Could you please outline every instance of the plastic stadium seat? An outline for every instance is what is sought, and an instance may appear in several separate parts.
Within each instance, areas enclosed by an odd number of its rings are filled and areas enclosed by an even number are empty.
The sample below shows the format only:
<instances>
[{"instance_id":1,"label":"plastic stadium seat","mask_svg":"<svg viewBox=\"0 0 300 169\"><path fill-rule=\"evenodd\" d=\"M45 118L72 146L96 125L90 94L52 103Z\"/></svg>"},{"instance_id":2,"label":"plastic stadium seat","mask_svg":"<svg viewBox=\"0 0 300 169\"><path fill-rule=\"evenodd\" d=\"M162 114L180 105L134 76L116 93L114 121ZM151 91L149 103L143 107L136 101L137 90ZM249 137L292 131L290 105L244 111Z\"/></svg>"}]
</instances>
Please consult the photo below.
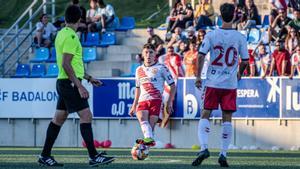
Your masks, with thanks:
<instances>
[{"instance_id":1,"label":"plastic stadium seat","mask_svg":"<svg viewBox=\"0 0 300 169\"><path fill-rule=\"evenodd\" d=\"M135 21L134 17L124 17L121 19L120 26L115 30L120 31L126 31L132 29L136 28L135 27Z\"/></svg>"},{"instance_id":2,"label":"plastic stadium seat","mask_svg":"<svg viewBox=\"0 0 300 169\"><path fill-rule=\"evenodd\" d=\"M88 33L85 40L82 45L85 46L89 47L92 46L98 46L100 43L100 37L98 32L93 32L95 33Z\"/></svg>"},{"instance_id":3,"label":"plastic stadium seat","mask_svg":"<svg viewBox=\"0 0 300 169\"><path fill-rule=\"evenodd\" d=\"M32 62L37 63L46 61L49 57L50 53L49 54L49 49L47 48L42 47L40 48L36 48L35 50L35 54L34 58L29 61Z\"/></svg>"},{"instance_id":4,"label":"plastic stadium seat","mask_svg":"<svg viewBox=\"0 0 300 169\"><path fill-rule=\"evenodd\" d=\"M265 15L263 20L262 27L269 27L270 23L269 19L269 15Z\"/></svg>"},{"instance_id":5,"label":"plastic stadium seat","mask_svg":"<svg viewBox=\"0 0 300 169\"><path fill-rule=\"evenodd\" d=\"M30 73L30 66L27 64L18 64L15 75L11 77L19 78L26 77L28 77Z\"/></svg>"},{"instance_id":6,"label":"plastic stadium seat","mask_svg":"<svg viewBox=\"0 0 300 169\"><path fill-rule=\"evenodd\" d=\"M122 74L121 77L134 77L135 75L136 69L139 68L137 67L141 65L138 63L134 63L132 64L131 65L131 70L129 74Z\"/></svg>"},{"instance_id":7,"label":"plastic stadium seat","mask_svg":"<svg viewBox=\"0 0 300 169\"><path fill-rule=\"evenodd\" d=\"M216 19L216 24L214 24L218 27L221 27L222 25L222 21L221 16L217 16Z\"/></svg>"},{"instance_id":8,"label":"plastic stadium seat","mask_svg":"<svg viewBox=\"0 0 300 169\"><path fill-rule=\"evenodd\" d=\"M45 65L43 64L34 64L31 71L30 77L36 78L43 77L45 74Z\"/></svg>"},{"instance_id":9,"label":"plastic stadium seat","mask_svg":"<svg viewBox=\"0 0 300 169\"><path fill-rule=\"evenodd\" d=\"M111 32L107 32L103 34L101 38L101 41L99 46L103 46L105 47L111 45L115 45L116 43L116 37L115 33Z\"/></svg>"},{"instance_id":10,"label":"plastic stadium seat","mask_svg":"<svg viewBox=\"0 0 300 169\"><path fill-rule=\"evenodd\" d=\"M48 60L45 61L47 62L52 62L50 63L56 62L56 52L55 48L52 48L51 51L50 58L49 56Z\"/></svg>"},{"instance_id":11,"label":"plastic stadium seat","mask_svg":"<svg viewBox=\"0 0 300 169\"><path fill-rule=\"evenodd\" d=\"M115 29L117 29L119 27L120 23L118 22L120 22L118 17L116 16L115 16L112 24L107 25L106 30L109 31L115 31Z\"/></svg>"},{"instance_id":12,"label":"plastic stadium seat","mask_svg":"<svg viewBox=\"0 0 300 169\"><path fill-rule=\"evenodd\" d=\"M260 38L260 31L257 29L251 29L249 34L248 37L248 43L252 43L257 44L259 42Z\"/></svg>"},{"instance_id":13,"label":"plastic stadium seat","mask_svg":"<svg viewBox=\"0 0 300 169\"><path fill-rule=\"evenodd\" d=\"M48 67L46 75L43 77L49 77L49 78L53 77L54 78L58 76L58 72L59 72L57 64L50 64Z\"/></svg>"},{"instance_id":14,"label":"plastic stadium seat","mask_svg":"<svg viewBox=\"0 0 300 169\"><path fill-rule=\"evenodd\" d=\"M84 48L83 51L83 61L86 63L93 61L97 60L96 59L96 48Z\"/></svg>"}]
</instances>

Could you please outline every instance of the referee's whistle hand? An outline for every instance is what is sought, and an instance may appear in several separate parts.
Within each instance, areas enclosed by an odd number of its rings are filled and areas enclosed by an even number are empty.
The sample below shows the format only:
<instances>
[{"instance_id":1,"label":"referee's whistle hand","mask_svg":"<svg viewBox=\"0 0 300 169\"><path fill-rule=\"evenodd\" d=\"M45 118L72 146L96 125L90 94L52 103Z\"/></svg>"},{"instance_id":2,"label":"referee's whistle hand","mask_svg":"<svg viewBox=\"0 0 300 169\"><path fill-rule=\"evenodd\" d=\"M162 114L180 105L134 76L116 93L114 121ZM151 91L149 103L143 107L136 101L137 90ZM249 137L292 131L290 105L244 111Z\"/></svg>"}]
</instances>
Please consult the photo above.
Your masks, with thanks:
<instances>
[{"instance_id":1,"label":"referee's whistle hand","mask_svg":"<svg viewBox=\"0 0 300 169\"><path fill-rule=\"evenodd\" d=\"M84 86L80 86L79 88L78 86L79 93L81 97L81 98L86 99L90 98L89 97L89 94L87 90Z\"/></svg>"},{"instance_id":2,"label":"referee's whistle hand","mask_svg":"<svg viewBox=\"0 0 300 169\"><path fill-rule=\"evenodd\" d=\"M91 78L90 82L93 86L98 87L103 85L103 83L99 80L92 78Z\"/></svg>"}]
</instances>

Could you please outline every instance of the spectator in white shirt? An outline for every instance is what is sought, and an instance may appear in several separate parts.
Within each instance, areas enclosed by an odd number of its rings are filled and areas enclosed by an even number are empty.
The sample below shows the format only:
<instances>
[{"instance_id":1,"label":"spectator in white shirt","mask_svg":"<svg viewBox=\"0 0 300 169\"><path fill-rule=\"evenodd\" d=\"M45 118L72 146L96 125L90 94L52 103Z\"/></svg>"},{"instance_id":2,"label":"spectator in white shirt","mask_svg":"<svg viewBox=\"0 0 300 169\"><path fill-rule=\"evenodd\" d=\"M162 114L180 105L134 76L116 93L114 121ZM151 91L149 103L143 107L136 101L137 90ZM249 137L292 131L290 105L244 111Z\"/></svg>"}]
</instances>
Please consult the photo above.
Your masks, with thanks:
<instances>
[{"instance_id":1,"label":"spectator in white shirt","mask_svg":"<svg viewBox=\"0 0 300 169\"><path fill-rule=\"evenodd\" d=\"M105 4L103 0L98 0L98 3L99 7L97 11L97 15L99 19L99 22L97 24L97 29L101 31L102 33L105 32L107 27L111 26L112 22L113 23L115 16L115 12L113 7L109 4Z\"/></svg>"},{"instance_id":2,"label":"spectator in white shirt","mask_svg":"<svg viewBox=\"0 0 300 169\"><path fill-rule=\"evenodd\" d=\"M56 34L57 29L53 24L48 22L48 18L47 14L42 14L41 18L40 16L40 20L36 25L36 34L34 38L34 42L36 43L36 47L41 47L41 46L50 48L49 47L51 46L53 36Z\"/></svg>"}]
</instances>

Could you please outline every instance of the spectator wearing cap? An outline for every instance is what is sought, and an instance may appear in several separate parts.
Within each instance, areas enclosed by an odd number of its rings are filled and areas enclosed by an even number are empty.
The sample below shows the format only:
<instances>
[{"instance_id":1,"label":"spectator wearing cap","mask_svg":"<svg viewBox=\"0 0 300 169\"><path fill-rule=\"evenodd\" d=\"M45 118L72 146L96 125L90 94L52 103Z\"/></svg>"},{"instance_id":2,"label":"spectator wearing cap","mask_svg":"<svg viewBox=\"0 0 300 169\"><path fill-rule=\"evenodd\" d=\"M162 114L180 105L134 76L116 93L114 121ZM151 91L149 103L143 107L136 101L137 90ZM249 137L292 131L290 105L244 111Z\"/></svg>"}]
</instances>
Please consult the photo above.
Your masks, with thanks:
<instances>
[{"instance_id":1,"label":"spectator wearing cap","mask_svg":"<svg viewBox=\"0 0 300 169\"><path fill-rule=\"evenodd\" d=\"M289 32L285 41L285 47L289 52L292 55L295 51L298 45L299 43L300 45L300 37L298 32L293 28L292 27L289 31Z\"/></svg>"},{"instance_id":2,"label":"spectator wearing cap","mask_svg":"<svg viewBox=\"0 0 300 169\"><path fill-rule=\"evenodd\" d=\"M50 48L53 40L56 33L57 29L53 24L49 22L47 14L42 14L40 18L40 20L36 25L36 34L34 38L34 41L36 45L36 47L41 47L41 46L45 47Z\"/></svg>"},{"instance_id":3,"label":"spectator wearing cap","mask_svg":"<svg viewBox=\"0 0 300 169\"><path fill-rule=\"evenodd\" d=\"M183 61L185 65L186 70L185 73L185 77L195 77L197 76L198 64L198 54L197 47L196 43L192 42L194 43L190 43L189 50L184 54L184 58Z\"/></svg>"},{"instance_id":4,"label":"spectator wearing cap","mask_svg":"<svg viewBox=\"0 0 300 169\"><path fill-rule=\"evenodd\" d=\"M271 8L270 19L270 23L271 25L279 13L279 10L282 9L286 11L287 11L288 3L289 5L289 0L269 0L269 1Z\"/></svg>"},{"instance_id":5,"label":"spectator wearing cap","mask_svg":"<svg viewBox=\"0 0 300 169\"><path fill-rule=\"evenodd\" d=\"M276 47L272 55L272 58L270 71L269 75L270 77L275 69L276 73L275 75L281 76L285 76L290 75L291 66L290 63L290 57L289 53L285 48L284 43L280 41L277 41L275 44ZM265 76L262 77L265 78Z\"/></svg>"},{"instance_id":6,"label":"spectator wearing cap","mask_svg":"<svg viewBox=\"0 0 300 169\"><path fill-rule=\"evenodd\" d=\"M273 22L270 26L268 32L269 30L269 41L284 41L288 33L288 24L291 20L291 19L287 17L287 15L286 10L280 8L278 14Z\"/></svg>"},{"instance_id":7,"label":"spectator wearing cap","mask_svg":"<svg viewBox=\"0 0 300 169\"><path fill-rule=\"evenodd\" d=\"M294 15L294 19L288 23L288 25L290 28L294 28L298 33L300 30L300 10L296 9L298 10L294 10L293 15Z\"/></svg>"},{"instance_id":8,"label":"spectator wearing cap","mask_svg":"<svg viewBox=\"0 0 300 169\"><path fill-rule=\"evenodd\" d=\"M292 79L295 73L295 69L297 72L299 78L300 74L300 45L298 45L296 49L296 52L292 55L291 60L291 65L292 63L291 69L291 73L289 77L291 79Z\"/></svg>"},{"instance_id":9,"label":"spectator wearing cap","mask_svg":"<svg viewBox=\"0 0 300 169\"><path fill-rule=\"evenodd\" d=\"M214 9L211 1L207 0L199 0L199 4L195 12L195 19L196 30L198 30L207 26L213 26L214 16Z\"/></svg>"},{"instance_id":10,"label":"spectator wearing cap","mask_svg":"<svg viewBox=\"0 0 300 169\"><path fill-rule=\"evenodd\" d=\"M164 41L156 34L155 35L153 27L149 27L148 26L147 31L149 35L149 39L148 37L147 43L151 44L155 47L157 55L160 56L164 54L165 54L165 50L163 46L164 45Z\"/></svg>"}]
</instances>

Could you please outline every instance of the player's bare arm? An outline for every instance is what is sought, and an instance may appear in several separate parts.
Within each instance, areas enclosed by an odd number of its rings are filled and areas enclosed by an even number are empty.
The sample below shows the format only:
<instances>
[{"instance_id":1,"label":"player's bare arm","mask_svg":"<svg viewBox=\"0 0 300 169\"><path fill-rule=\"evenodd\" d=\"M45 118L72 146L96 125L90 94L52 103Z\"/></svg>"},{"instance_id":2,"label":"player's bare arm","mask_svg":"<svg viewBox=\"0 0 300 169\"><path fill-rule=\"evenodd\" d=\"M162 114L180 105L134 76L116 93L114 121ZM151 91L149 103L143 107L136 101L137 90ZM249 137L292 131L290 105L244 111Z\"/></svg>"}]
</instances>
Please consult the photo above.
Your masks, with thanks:
<instances>
[{"instance_id":1,"label":"player's bare arm","mask_svg":"<svg viewBox=\"0 0 300 169\"><path fill-rule=\"evenodd\" d=\"M198 68L197 75L195 83L195 85L199 90L202 86L201 75L204 63L205 55L201 53L199 53L198 56Z\"/></svg>"},{"instance_id":2,"label":"player's bare arm","mask_svg":"<svg viewBox=\"0 0 300 169\"><path fill-rule=\"evenodd\" d=\"M71 80L78 89L80 94L81 98L87 99L89 96L89 94L86 88L81 84L80 80L76 77L73 69L71 65L71 62L73 58L73 56L72 54L64 53L63 56L62 66L68 76L69 80Z\"/></svg>"},{"instance_id":3,"label":"player's bare arm","mask_svg":"<svg viewBox=\"0 0 300 169\"><path fill-rule=\"evenodd\" d=\"M130 110L129 114L132 118L134 114L135 111L136 113L137 103L138 105L138 100L140 96L140 89L141 88L137 87L135 89L135 96L134 101Z\"/></svg>"}]
</instances>

